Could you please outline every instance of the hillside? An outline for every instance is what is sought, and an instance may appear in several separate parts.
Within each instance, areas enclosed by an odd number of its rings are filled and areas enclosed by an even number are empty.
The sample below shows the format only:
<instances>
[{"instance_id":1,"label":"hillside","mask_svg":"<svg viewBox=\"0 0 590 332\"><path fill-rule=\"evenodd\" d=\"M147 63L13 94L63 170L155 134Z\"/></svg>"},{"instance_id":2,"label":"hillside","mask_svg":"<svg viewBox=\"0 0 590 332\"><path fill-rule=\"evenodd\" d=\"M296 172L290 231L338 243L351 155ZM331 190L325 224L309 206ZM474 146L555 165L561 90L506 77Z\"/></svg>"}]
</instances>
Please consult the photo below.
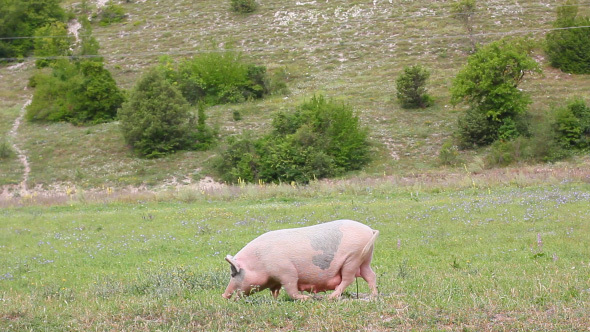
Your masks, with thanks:
<instances>
[{"instance_id":1,"label":"hillside","mask_svg":"<svg viewBox=\"0 0 590 332\"><path fill-rule=\"evenodd\" d=\"M362 172L351 176L367 177L388 175L397 176L483 171L482 151L461 151L464 165L441 169L436 157L443 141L451 135L461 108L450 106L448 89L454 76L466 61L469 39L463 27L450 14L452 1L415 1L393 0L353 1L298 1L260 0L258 11L250 15L238 15L230 12L227 1L211 0L162 0L158 1L133 0L119 2L129 16L124 22L105 26L95 25L93 29L108 67L121 87L128 89L145 69L157 63L159 56L168 55L176 59L231 46L246 58L271 70L286 70L290 95L270 97L264 100L237 105L218 106L208 109L210 123L219 127L222 138L248 129L260 133L267 128L273 112L294 107L317 92L351 104L360 113L363 123L371 129L375 160ZM26 89L28 77L34 72L34 60L23 63L0 66L0 138L6 137L26 153L30 167L26 184L28 189L66 191L70 188L155 187L197 182L210 175L209 164L216 151L183 152L157 160L139 159L126 147L116 122L79 128L68 124L35 124L23 122L11 136L10 131L32 92ZM506 35L529 36L541 42L555 15L556 1L495 1L478 1L478 11L475 18L475 36L478 42L485 43ZM544 112L574 96L586 96L590 82L587 75L569 75L548 67L540 46L533 56L543 67L543 74L528 77L522 88L532 95L532 113ZM429 91L435 99L435 106L425 110L411 111L401 109L395 99L394 81L404 66L420 63L430 69ZM1 162L0 182L7 196L15 193L25 171L17 158ZM234 122L231 114L238 109L244 118ZM582 4L579 9L586 15L590 6ZM65 6L78 6L74 1L66 1ZM573 162L588 165L587 158Z\"/></svg>"}]
</instances>

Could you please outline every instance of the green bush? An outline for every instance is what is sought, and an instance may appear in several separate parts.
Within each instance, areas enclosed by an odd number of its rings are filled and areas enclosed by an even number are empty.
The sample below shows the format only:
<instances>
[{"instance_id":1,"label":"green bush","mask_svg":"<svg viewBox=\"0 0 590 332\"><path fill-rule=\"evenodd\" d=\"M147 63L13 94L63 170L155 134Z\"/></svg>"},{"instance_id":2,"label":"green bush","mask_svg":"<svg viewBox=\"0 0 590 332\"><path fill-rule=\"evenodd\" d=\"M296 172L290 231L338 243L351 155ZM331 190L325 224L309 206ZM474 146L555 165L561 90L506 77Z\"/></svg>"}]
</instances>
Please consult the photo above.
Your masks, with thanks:
<instances>
[{"instance_id":1,"label":"green bush","mask_svg":"<svg viewBox=\"0 0 590 332\"><path fill-rule=\"evenodd\" d=\"M525 114L530 101L530 97L517 88L527 73L539 71L539 65L527 54L530 50L530 44L523 40L503 39L484 46L468 58L467 64L455 77L451 90L452 103L457 104L463 101L469 105L469 109L459 120L458 132L462 146L481 145L486 145L490 144L499 138L513 138L517 136L527 134Z\"/></svg>"},{"instance_id":2,"label":"green bush","mask_svg":"<svg viewBox=\"0 0 590 332\"><path fill-rule=\"evenodd\" d=\"M469 108L463 115L458 118L458 123L457 134L459 138L459 143L461 148L470 148L474 146L484 146L493 143L498 137L498 130L501 125L499 122L493 120L484 113L477 109Z\"/></svg>"},{"instance_id":3,"label":"green bush","mask_svg":"<svg viewBox=\"0 0 590 332\"><path fill-rule=\"evenodd\" d=\"M402 74L396 79L397 98L403 108L407 108L411 109L418 108L425 108L431 106L433 102L432 98L426 93L426 82L430 75L429 71L420 65L413 65L415 66L405 67Z\"/></svg>"},{"instance_id":4,"label":"green bush","mask_svg":"<svg viewBox=\"0 0 590 332\"><path fill-rule=\"evenodd\" d=\"M75 124L98 123L113 120L116 116L116 112L124 100L124 94L117 86L109 71L103 67L102 62L86 60L79 62L72 62L62 59L50 64L52 70L50 74L38 73L31 78L30 82L35 88L31 104L27 108L26 119L30 121L67 121Z\"/></svg>"},{"instance_id":5,"label":"green bush","mask_svg":"<svg viewBox=\"0 0 590 332\"><path fill-rule=\"evenodd\" d=\"M15 153L10 143L4 137L0 139L0 160L6 160L14 157Z\"/></svg>"},{"instance_id":6,"label":"green bush","mask_svg":"<svg viewBox=\"0 0 590 332\"><path fill-rule=\"evenodd\" d=\"M106 4L100 11L97 15L100 24L104 26L114 23L122 22L127 16L123 8L115 3L111 0L106 3Z\"/></svg>"},{"instance_id":7,"label":"green bush","mask_svg":"<svg viewBox=\"0 0 590 332\"><path fill-rule=\"evenodd\" d=\"M79 69L82 76L81 82L74 87L73 104L73 114L68 120L73 123L77 124L90 123L100 123L109 121L113 119L117 116L117 111L121 106L125 99L123 92L117 86L115 81L108 70L104 68L102 62L98 61L83 61L79 63Z\"/></svg>"},{"instance_id":8,"label":"green bush","mask_svg":"<svg viewBox=\"0 0 590 332\"><path fill-rule=\"evenodd\" d=\"M202 101L209 105L232 103L238 103L248 100L259 99L276 91L285 90L285 85L281 85L280 77L269 76L265 67L246 63L242 60L240 55L231 51L214 51L207 53L199 54L191 59L181 62L176 69L170 58L162 58L160 68L164 73L167 79L178 86L183 95L191 104L195 105Z\"/></svg>"},{"instance_id":9,"label":"green bush","mask_svg":"<svg viewBox=\"0 0 590 332\"><path fill-rule=\"evenodd\" d=\"M40 68L48 66L53 60L50 58L67 56L71 55L70 49L73 43L73 38L68 35L67 25L62 22L53 22L53 23L46 25L35 30L34 37L35 35L34 44L34 56L41 58L36 60L36 66Z\"/></svg>"},{"instance_id":10,"label":"green bush","mask_svg":"<svg viewBox=\"0 0 590 332\"><path fill-rule=\"evenodd\" d=\"M556 130L558 140L566 146L573 148L585 148L590 146L590 109L582 99L576 99L568 103L566 107L558 108L555 112L555 132Z\"/></svg>"},{"instance_id":11,"label":"green bush","mask_svg":"<svg viewBox=\"0 0 590 332\"><path fill-rule=\"evenodd\" d=\"M53 22L66 22L67 18L67 14L60 5L61 0L37 0L33 1L11 0L0 0L0 38L11 38L9 39L0 39L0 58L21 58L29 55L34 50L34 39L28 38L12 38L15 37L28 37L33 36L36 30Z\"/></svg>"},{"instance_id":12,"label":"green bush","mask_svg":"<svg viewBox=\"0 0 590 332\"><path fill-rule=\"evenodd\" d=\"M227 141L227 145L215 162L215 166L221 179L226 182L233 183L240 181L249 182L254 182L260 178L259 173L259 155L256 148L257 140L252 138L251 133L247 132L240 137L230 136Z\"/></svg>"},{"instance_id":13,"label":"green bush","mask_svg":"<svg viewBox=\"0 0 590 332\"><path fill-rule=\"evenodd\" d=\"M488 166L505 166L512 163L521 162L552 162L564 159L571 155L571 146L563 140L562 135L558 130L557 119L561 117L559 114L561 110L554 110L548 113L540 113L530 120L529 135L525 137L521 136L510 140L498 140L493 143L486 158L486 162Z\"/></svg>"},{"instance_id":14,"label":"green bush","mask_svg":"<svg viewBox=\"0 0 590 332\"><path fill-rule=\"evenodd\" d=\"M557 7L557 18L554 24L555 30L549 32L546 36L546 51L549 60L552 66L568 73L581 74L586 74L590 73L590 27L590 17L578 17L578 7L574 1L569 0L565 5Z\"/></svg>"},{"instance_id":15,"label":"green bush","mask_svg":"<svg viewBox=\"0 0 590 332\"><path fill-rule=\"evenodd\" d=\"M439 152L438 158L440 164L445 165L453 166L459 164L461 161L457 147L454 145L452 140L448 140L443 143Z\"/></svg>"},{"instance_id":16,"label":"green bush","mask_svg":"<svg viewBox=\"0 0 590 332\"><path fill-rule=\"evenodd\" d=\"M35 88L33 95L31 104L27 107L25 118L29 121L67 121L72 115L74 94L73 92L77 84L81 83L82 78L75 64L65 59L61 59L51 64L51 73L40 72L36 73L30 80L29 84Z\"/></svg>"},{"instance_id":17,"label":"green bush","mask_svg":"<svg viewBox=\"0 0 590 332\"><path fill-rule=\"evenodd\" d=\"M249 13L253 12L257 9L258 5L256 1L254 0L230 0L230 4L232 11L239 13Z\"/></svg>"},{"instance_id":18,"label":"green bush","mask_svg":"<svg viewBox=\"0 0 590 332\"><path fill-rule=\"evenodd\" d=\"M161 71L156 69L151 69L141 77L132 90L129 96L129 100L123 104L118 113L122 132L126 142L141 156L148 158L157 158L179 150L207 148L212 142L214 134L205 124L204 108L199 108L199 118L195 119L190 110L190 106L178 89L168 82Z\"/></svg>"},{"instance_id":19,"label":"green bush","mask_svg":"<svg viewBox=\"0 0 590 332\"><path fill-rule=\"evenodd\" d=\"M259 180L267 182L295 182L306 183L313 179L337 176L352 170L358 170L369 161L368 131L360 125L359 120L350 106L325 99L323 96L317 96L299 106L296 110L289 112L279 111L272 121L273 130L268 134L255 140L248 136L240 138L232 138L216 163L216 168L223 180L230 182L241 180L252 182Z\"/></svg>"},{"instance_id":20,"label":"green bush","mask_svg":"<svg viewBox=\"0 0 590 332\"><path fill-rule=\"evenodd\" d=\"M159 157L186 148L189 144L188 139L194 120L190 113L190 106L175 87L171 84L156 70L150 70L140 78L130 93L128 101L124 103L118 113L122 132L126 142L140 155L149 158Z\"/></svg>"}]
</instances>

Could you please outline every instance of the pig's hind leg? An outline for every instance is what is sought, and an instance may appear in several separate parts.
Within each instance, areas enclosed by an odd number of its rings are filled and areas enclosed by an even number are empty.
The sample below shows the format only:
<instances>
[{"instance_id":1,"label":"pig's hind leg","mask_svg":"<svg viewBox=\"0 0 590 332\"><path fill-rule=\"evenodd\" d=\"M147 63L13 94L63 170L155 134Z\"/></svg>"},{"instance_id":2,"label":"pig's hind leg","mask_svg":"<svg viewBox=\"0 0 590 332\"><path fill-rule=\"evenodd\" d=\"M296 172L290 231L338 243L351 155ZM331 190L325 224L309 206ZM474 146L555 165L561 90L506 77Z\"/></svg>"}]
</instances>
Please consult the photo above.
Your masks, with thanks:
<instances>
[{"instance_id":1,"label":"pig's hind leg","mask_svg":"<svg viewBox=\"0 0 590 332\"><path fill-rule=\"evenodd\" d=\"M376 281L376 276L375 272L371 269L370 265L370 261L363 263L360 268L360 276L368 283L369 287L371 290L371 296L375 297L376 296L378 295L378 291Z\"/></svg>"}]
</instances>

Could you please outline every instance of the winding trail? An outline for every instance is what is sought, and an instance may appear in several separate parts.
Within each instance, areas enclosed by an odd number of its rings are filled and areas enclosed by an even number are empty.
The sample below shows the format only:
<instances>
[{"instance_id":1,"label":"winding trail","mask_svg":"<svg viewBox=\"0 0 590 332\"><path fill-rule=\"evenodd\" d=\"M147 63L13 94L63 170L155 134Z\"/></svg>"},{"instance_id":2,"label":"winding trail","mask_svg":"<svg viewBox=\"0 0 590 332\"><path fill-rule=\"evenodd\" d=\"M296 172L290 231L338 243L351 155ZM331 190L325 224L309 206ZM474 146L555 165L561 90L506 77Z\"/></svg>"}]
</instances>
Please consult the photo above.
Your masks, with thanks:
<instances>
[{"instance_id":1,"label":"winding trail","mask_svg":"<svg viewBox=\"0 0 590 332\"><path fill-rule=\"evenodd\" d=\"M19 127L23 120L27 106L31 103L32 99L30 97L22 107L19 115L15 120L11 129L9 132L9 137L11 138L12 144L13 149L17 152L18 157L22 164L24 169L22 181L20 182L19 186L21 194L25 194L28 192L27 183L29 178L30 170L31 172L30 166L26 152L20 148L17 143L17 136Z\"/></svg>"}]
</instances>

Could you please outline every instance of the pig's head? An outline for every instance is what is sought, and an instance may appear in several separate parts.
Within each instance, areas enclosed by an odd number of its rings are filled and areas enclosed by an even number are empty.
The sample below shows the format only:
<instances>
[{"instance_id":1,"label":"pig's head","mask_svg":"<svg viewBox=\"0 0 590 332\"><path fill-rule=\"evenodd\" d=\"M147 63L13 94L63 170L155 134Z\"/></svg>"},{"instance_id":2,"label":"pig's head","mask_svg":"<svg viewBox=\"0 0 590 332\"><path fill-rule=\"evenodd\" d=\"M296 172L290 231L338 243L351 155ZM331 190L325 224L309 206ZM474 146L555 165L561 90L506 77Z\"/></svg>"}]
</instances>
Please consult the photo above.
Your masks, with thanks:
<instances>
[{"instance_id":1,"label":"pig's head","mask_svg":"<svg viewBox=\"0 0 590 332\"><path fill-rule=\"evenodd\" d=\"M231 270L231 278L229 284L226 289L222 296L227 299L231 298L233 294L237 292L237 296L245 295L249 295L252 290L252 286L248 281L246 275L246 270L230 255L226 255L225 260L230 264Z\"/></svg>"}]
</instances>

